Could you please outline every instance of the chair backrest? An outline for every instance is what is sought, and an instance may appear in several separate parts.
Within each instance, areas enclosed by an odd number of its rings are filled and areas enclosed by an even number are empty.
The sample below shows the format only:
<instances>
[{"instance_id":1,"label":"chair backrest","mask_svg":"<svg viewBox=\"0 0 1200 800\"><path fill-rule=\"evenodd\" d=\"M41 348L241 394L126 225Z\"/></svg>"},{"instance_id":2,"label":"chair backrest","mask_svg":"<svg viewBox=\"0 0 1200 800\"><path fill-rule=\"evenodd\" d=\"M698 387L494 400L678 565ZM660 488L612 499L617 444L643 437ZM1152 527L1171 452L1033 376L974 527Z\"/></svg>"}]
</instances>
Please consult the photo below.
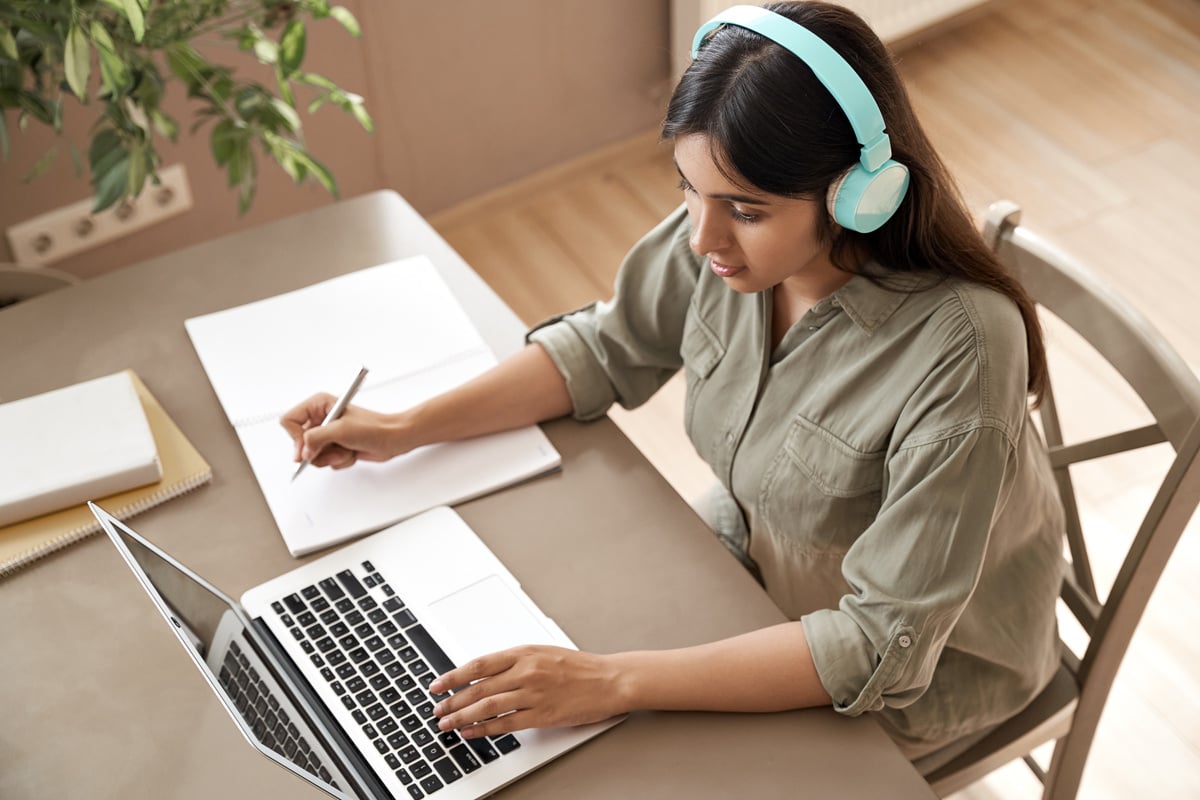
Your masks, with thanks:
<instances>
[{"instance_id":1,"label":"chair backrest","mask_svg":"<svg viewBox=\"0 0 1200 800\"><path fill-rule=\"evenodd\" d=\"M1088 343L1125 381L1149 411L1152 423L1080 442L1064 443L1062 419L1052 389L1044 397L1038 413L1066 514L1066 540L1070 563L1060 596L1086 634L1087 645L1080 655L1064 646L1063 664L1055 681L1029 707L961 755L925 776L940 795L950 794L1013 758L1024 758L1045 785L1044 799L1074 798L1098 722L1114 678L1150 596L1176 544L1200 500L1200 380L1142 314L1080 264L1019 225L1019 207L1006 201L990 207L983 235L1041 307L1054 314ZM1070 468L1072 464L1166 442L1175 454L1105 596L1097 590ZM1035 747L1047 741L1057 741L1049 768L1043 771L1028 754Z\"/></svg>"}]
</instances>

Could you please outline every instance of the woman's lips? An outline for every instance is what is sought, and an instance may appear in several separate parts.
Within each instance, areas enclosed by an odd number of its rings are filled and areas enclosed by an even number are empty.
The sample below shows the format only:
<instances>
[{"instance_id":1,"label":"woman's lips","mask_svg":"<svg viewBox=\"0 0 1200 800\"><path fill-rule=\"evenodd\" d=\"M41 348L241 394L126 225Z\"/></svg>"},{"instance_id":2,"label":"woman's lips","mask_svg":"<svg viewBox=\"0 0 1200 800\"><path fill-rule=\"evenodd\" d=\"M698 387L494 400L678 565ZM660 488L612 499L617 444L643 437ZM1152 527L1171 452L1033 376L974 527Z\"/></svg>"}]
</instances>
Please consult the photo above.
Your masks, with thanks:
<instances>
[{"instance_id":1,"label":"woman's lips","mask_svg":"<svg viewBox=\"0 0 1200 800\"><path fill-rule=\"evenodd\" d=\"M710 267L713 272L720 277L725 278L731 277L743 271L746 267L726 265L710 258Z\"/></svg>"}]
</instances>

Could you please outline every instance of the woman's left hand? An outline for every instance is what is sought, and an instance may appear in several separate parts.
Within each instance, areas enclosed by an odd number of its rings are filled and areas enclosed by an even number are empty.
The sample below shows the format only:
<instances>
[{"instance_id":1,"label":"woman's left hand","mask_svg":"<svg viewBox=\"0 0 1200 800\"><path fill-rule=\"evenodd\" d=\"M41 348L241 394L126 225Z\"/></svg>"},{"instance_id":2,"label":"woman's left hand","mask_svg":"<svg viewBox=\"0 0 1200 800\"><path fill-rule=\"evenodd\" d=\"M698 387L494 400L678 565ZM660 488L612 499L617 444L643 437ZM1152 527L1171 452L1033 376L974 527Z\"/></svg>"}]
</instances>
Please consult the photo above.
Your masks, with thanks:
<instances>
[{"instance_id":1,"label":"woman's left hand","mask_svg":"<svg viewBox=\"0 0 1200 800\"><path fill-rule=\"evenodd\" d=\"M553 727L585 724L609 718L623 712L618 671L608 657L551 646L522 646L477 658L439 677L430 687L432 693L445 692L459 686L470 685L437 704L434 710L440 721L441 730L459 729L465 738L499 734L532 727Z\"/></svg>"}]
</instances>

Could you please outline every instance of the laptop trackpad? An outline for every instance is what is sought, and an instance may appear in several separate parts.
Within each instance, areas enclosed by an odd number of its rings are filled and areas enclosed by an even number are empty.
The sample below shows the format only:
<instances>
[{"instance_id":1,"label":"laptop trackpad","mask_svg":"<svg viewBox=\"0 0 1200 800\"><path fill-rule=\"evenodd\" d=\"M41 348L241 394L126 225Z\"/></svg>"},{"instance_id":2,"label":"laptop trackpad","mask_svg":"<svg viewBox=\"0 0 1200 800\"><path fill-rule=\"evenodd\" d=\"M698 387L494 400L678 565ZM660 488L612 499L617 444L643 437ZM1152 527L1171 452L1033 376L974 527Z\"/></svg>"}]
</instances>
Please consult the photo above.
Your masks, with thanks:
<instances>
[{"instance_id":1,"label":"laptop trackpad","mask_svg":"<svg viewBox=\"0 0 1200 800\"><path fill-rule=\"evenodd\" d=\"M461 664L472 658L522 644L559 644L551 634L499 576L492 575L442 598L430 604L441 629L453 640L443 643L455 663Z\"/></svg>"}]
</instances>

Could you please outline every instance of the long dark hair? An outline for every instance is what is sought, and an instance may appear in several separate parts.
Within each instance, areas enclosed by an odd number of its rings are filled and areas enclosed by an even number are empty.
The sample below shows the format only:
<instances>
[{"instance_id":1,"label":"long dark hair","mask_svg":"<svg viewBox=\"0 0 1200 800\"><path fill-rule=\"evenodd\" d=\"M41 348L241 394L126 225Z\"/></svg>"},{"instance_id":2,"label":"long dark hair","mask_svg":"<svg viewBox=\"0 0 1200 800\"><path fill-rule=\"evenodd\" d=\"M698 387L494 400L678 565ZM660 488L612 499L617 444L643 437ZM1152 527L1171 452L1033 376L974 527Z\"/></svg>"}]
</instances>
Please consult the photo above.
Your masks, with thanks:
<instances>
[{"instance_id":1,"label":"long dark hair","mask_svg":"<svg viewBox=\"0 0 1200 800\"><path fill-rule=\"evenodd\" d=\"M860 148L846 114L803 61L765 37L738 27L725 25L710 36L683 75L672 96L662 131L663 140L700 133L708 138L716 163L729 179L774 195L824 200L830 184L859 159ZM834 48L859 74L876 100L886 124L895 159L910 169L910 190L895 215L872 234L836 229L822 214L823 235L832 238L832 262L843 270L855 272L855 254L865 253L887 270L931 272L988 286L1014 300L1024 320L1028 352L1028 390L1038 404L1048 384L1043 337L1034 301L989 249L973 223L955 183L921 127L890 54L868 25L852 11L822 2L780 2L765 7L804 26Z\"/></svg>"}]
</instances>

